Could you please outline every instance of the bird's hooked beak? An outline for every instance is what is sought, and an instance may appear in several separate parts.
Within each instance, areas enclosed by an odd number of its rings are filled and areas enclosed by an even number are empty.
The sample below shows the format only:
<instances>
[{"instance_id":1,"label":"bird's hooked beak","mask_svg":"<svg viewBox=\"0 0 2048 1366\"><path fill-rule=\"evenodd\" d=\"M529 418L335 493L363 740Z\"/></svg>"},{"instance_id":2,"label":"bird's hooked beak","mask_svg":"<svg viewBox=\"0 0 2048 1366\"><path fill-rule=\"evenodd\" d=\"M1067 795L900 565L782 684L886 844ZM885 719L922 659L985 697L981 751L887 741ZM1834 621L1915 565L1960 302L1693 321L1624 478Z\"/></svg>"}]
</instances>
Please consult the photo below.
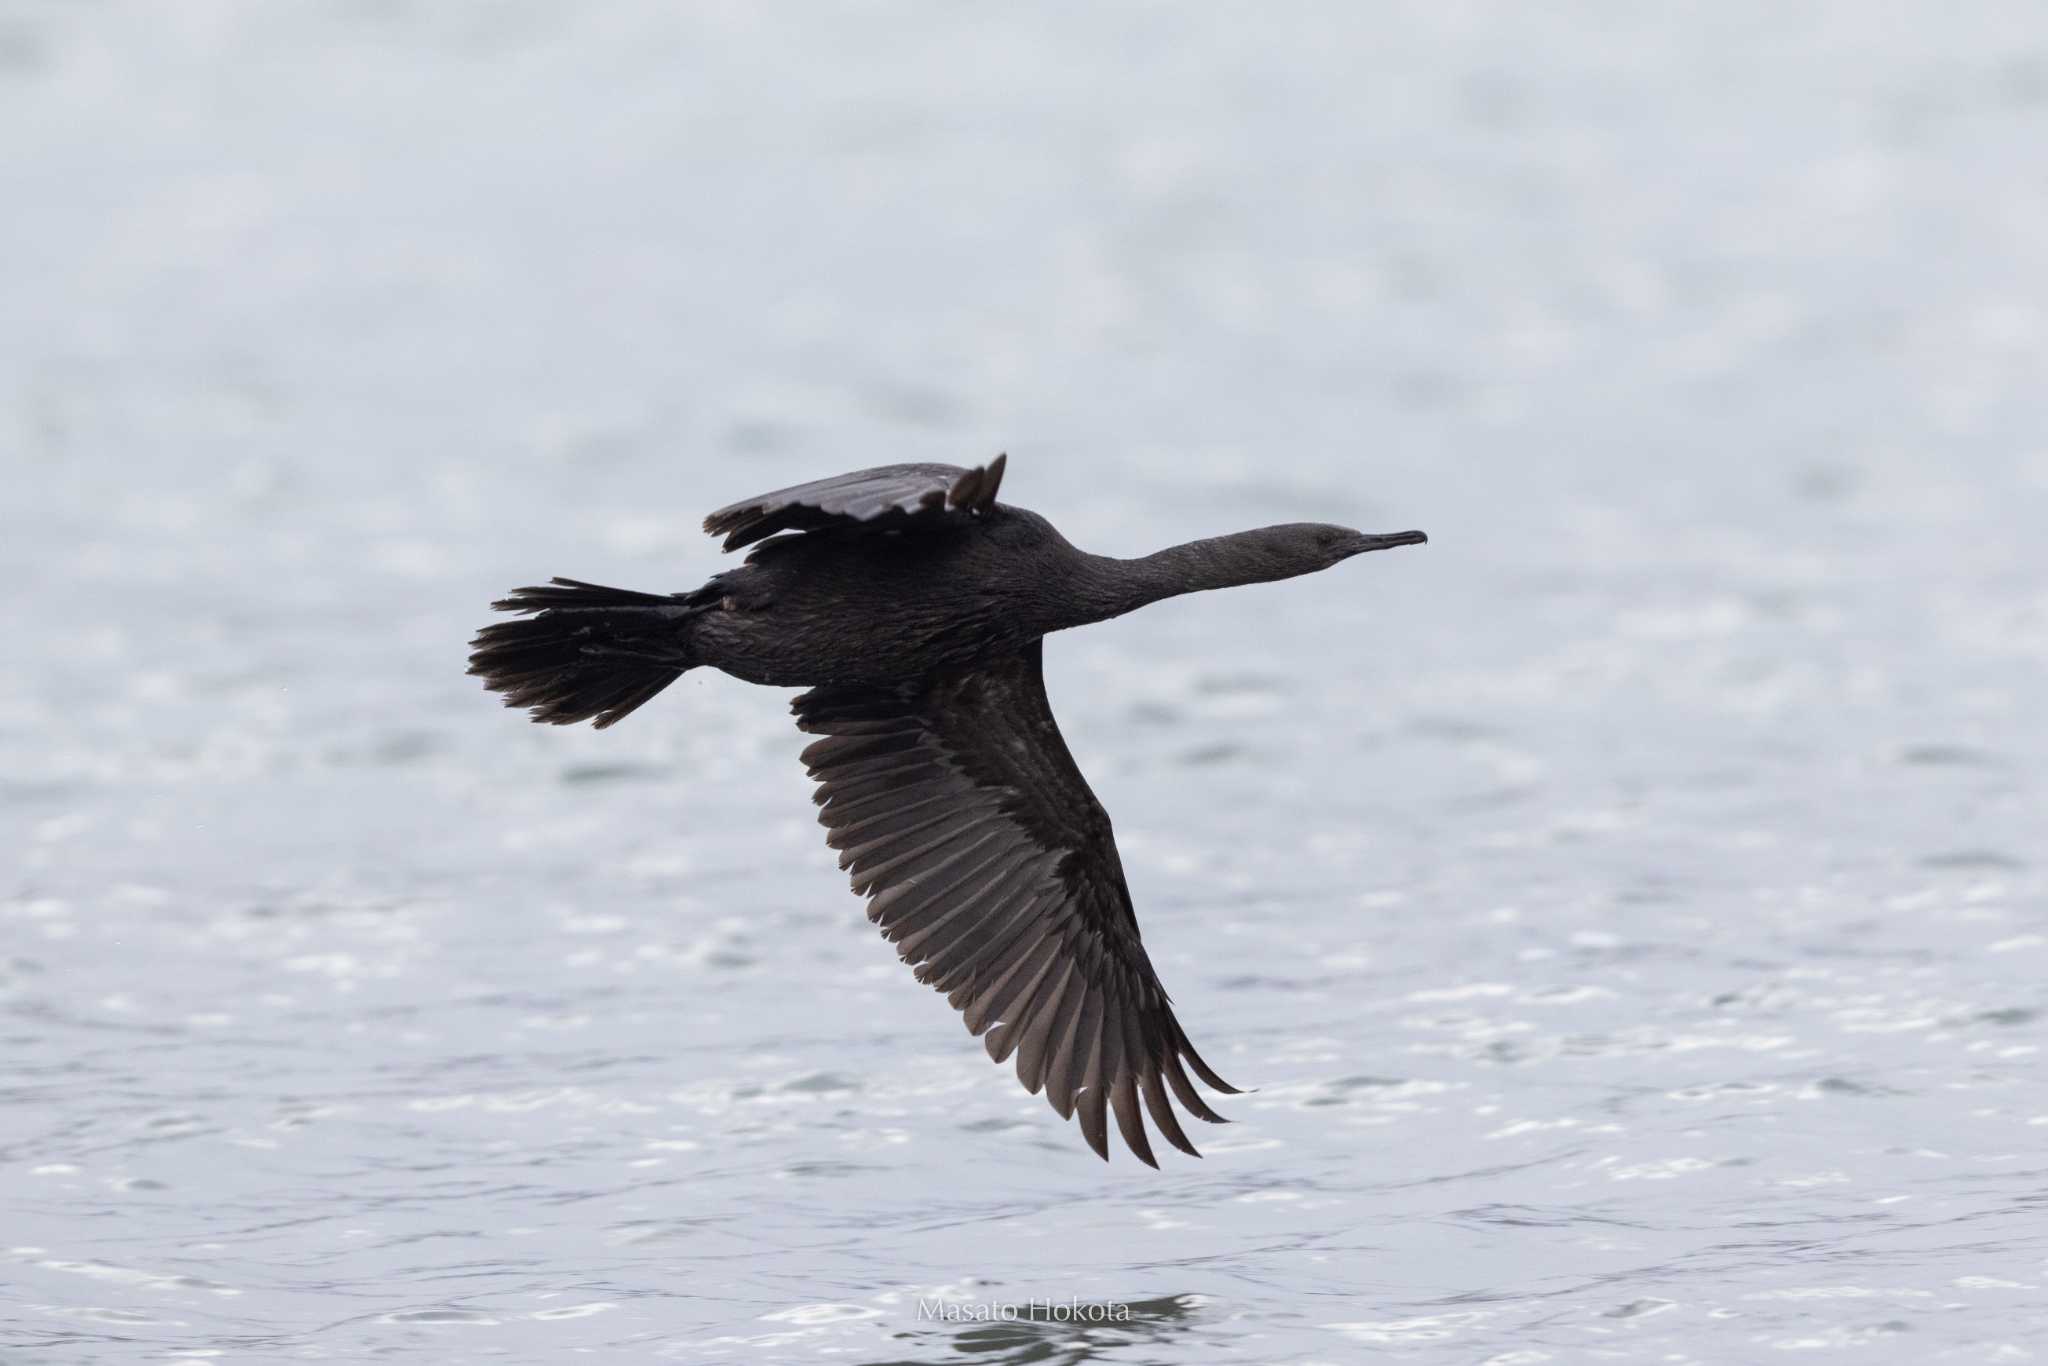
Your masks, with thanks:
<instances>
[{"instance_id":1,"label":"bird's hooked beak","mask_svg":"<svg viewBox=\"0 0 2048 1366\"><path fill-rule=\"evenodd\" d=\"M1342 547L1345 557L1400 546L1428 543L1428 536L1418 529L1393 533L1378 534L1354 532L1352 542Z\"/></svg>"}]
</instances>

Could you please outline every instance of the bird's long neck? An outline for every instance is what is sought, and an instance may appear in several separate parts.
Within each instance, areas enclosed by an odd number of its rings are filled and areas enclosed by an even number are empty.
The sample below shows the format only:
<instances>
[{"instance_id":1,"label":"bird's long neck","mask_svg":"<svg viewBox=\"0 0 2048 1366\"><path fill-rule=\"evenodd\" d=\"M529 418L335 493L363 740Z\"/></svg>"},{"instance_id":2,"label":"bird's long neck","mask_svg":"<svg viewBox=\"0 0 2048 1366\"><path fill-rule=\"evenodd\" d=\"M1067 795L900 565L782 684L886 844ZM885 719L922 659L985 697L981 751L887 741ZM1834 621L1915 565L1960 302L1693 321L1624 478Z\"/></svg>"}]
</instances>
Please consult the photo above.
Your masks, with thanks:
<instances>
[{"instance_id":1,"label":"bird's long neck","mask_svg":"<svg viewBox=\"0 0 2048 1366\"><path fill-rule=\"evenodd\" d=\"M1082 553L1073 589L1074 606L1083 614L1074 624L1106 620L1168 597L1290 577L1299 571L1255 553L1254 531L1188 542L1131 560Z\"/></svg>"}]
</instances>

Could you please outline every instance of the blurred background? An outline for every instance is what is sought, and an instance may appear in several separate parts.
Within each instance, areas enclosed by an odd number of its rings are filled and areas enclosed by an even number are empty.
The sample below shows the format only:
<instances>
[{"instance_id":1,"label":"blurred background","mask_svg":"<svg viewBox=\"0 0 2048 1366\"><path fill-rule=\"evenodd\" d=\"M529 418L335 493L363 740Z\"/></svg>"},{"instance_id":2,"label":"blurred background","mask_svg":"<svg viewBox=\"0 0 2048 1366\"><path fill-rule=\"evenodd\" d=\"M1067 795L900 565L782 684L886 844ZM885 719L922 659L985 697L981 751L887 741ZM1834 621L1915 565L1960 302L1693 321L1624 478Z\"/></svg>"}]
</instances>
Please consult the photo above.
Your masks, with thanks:
<instances>
[{"instance_id":1,"label":"blurred background","mask_svg":"<svg viewBox=\"0 0 2048 1366\"><path fill-rule=\"evenodd\" d=\"M21 1362L750 1360L1727 1362L1808 1349L1855 1360L2034 1361L2044 1339L2044 692L2048 607L2048 18L2036 3L1111 6L74 3L0 1L0 563L10 588L0 696L0 1354ZM1181 600L1048 643L1054 707L1116 825L1150 948L1197 1046L1240 1085L1199 1161L1104 1166L895 962L823 848L782 695L700 672L607 733L527 726L462 674L491 597L554 573L658 591L693 587L720 564L702 513L757 490L901 459L973 463L1009 452L1005 495L1106 554L1291 519L1428 530L1433 542L1298 581ZM1126 1324L942 1325L916 1303L1126 1302Z\"/></svg>"}]
</instances>

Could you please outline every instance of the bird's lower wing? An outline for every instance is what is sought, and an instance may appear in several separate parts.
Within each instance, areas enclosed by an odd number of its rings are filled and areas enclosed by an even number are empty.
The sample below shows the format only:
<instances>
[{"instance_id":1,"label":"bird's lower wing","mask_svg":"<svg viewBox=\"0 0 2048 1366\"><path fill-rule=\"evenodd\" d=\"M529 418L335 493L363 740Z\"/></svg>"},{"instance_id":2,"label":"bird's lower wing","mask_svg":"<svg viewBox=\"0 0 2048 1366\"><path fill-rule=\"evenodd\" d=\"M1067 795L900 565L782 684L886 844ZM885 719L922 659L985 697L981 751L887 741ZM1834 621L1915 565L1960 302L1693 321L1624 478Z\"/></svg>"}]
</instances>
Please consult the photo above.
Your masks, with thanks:
<instances>
[{"instance_id":1,"label":"bird's lower wing","mask_svg":"<svg viewBox=\"0 0 2048 1366\"><path fill-rule=\"evenodd\" d=\"M984 511L992 505L1007 459L1000 455L986 466L970 469L944 464L899 464L854 472L779 490L737 502L710 514L703 524L707 534L725 537L723 549L733 551L785 530L813 530L837 524L905 528L942 522Z\"/></svg>"},{"instance_id":2,"label":"bird's lower wing","mask_svg":"<svg viewBox=\"0 0 2048 1366\"><path fill-rule=\"evenodd\" d=\"M1125 1141L1138 1158L1156 1167L1140 1112L1140 1098L1168 1143L1195 1156L1167 1095L1204 1121L1223 1122L1193 1088L1186 1067L1217 1091L1235 1091L1201 1060L1180 1028L1142 944L1108 818L1075 765L1052 717L1043 686L1040 645L997 665L890 687L824 687L795 701L799 728L822 736L804 750L829 839L875 921L922 981L945 994L998 1063L1015 1053L1018 1078L1034 1094L1042 1088L1063 1119L1077 1112L1086 1141L1107 1159L1106 1111L1112 1111Z\"/></svg>"}]
</instances>

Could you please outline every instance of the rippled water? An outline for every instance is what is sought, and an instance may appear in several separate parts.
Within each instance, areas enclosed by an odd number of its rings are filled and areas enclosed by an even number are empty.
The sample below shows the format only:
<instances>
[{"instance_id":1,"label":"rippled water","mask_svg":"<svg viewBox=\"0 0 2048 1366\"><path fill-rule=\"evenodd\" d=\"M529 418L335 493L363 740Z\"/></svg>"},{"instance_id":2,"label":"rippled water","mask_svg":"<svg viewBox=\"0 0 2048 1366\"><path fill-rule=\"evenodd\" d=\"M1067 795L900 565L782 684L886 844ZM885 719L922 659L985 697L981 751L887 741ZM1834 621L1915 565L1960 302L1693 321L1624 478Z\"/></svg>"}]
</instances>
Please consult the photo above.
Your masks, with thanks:
<instances>
[{"instance_id":1,"label":"rippled water","mask_svg":"<svg viewBox=\"0 0 2048 1366\"><path fill-rule=\"evenodd\" d=\"M0 694L0 1355L19 1363L555 1360L1743 1362L1800 1354L1909 1362L2014 1362L2048 1355L2044 664L2048 666L2048 23L2037 6L1718 5L1660 17L1606 5L1296 9L432 5L1 6L0 564L11 587ZM976 460L1009 450L1007 495L1110 553L1281 519L1429 529L1434 542L1300 581L1169 603L1050 644L1054 706L1116 824L1150 944L1195 1041L1243 1095L1198 1162L1100 1164L906 973L860 915L816 829L782 695L697 673L616 731L528 727L461 676L465 643L493 594L552 572L657 589L691 587L718 563L695 518L753 490L888 459ZM971 1323L919 1313L1038 1300L1126 1306L1127 1321Z\"/></svg>"}]
</instances>

